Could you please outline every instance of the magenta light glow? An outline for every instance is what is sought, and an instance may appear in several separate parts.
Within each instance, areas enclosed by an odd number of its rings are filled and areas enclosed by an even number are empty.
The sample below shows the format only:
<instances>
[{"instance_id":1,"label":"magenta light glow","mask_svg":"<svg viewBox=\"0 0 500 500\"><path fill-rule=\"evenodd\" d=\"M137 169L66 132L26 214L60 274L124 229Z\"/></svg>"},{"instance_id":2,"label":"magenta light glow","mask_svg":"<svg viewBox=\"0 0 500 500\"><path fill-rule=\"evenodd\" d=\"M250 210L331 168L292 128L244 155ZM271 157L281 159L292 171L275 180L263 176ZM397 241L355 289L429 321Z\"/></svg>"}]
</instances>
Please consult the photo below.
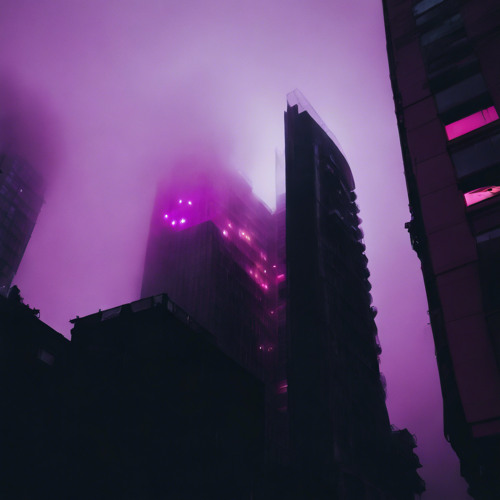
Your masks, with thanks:
<instances>
[{"instance_id":1,"label":"magenta light glow","mask_svg":"<svg viewBox=\"0 0 500 500\"><path fill-rule=\"evenodd\" d=\"M246 232L240 229L238 232L239 237L248 241L249 243L251 240L251 239L250 235Z\"/></svg>"},{"instance_id":2,"label":"magenta light glow","mask_svg":"<svg viewBox=\"0 0 500 500\"><path fill-rule=\"evenodd\" d=\"M278 388L277 392L280 394L286 393L288 387L287 380L283 380L285 381L282 381L278 387Z\"/></svg>"},{"instance_id":3,"label":"magenta light glow","mask_svg":"<svg viewBox=\"0 0 500 500\"><path fill-rule=\"evenodd\" d=\"M488 108L475 113L450 124L445 126L445 128L447 135L449 141L455 138L466 134L472 131L480 128L498 119L499 117L494 105Z\"/></svg>"},{"instance_id":4,"label":"magenta light glow","mask_svg":"<svg viewBox=\"0 0 500 500\"><path fill-rule=\"evenodd\" d=\"M470 206L492 197L500 195L500 186L487 186L489 187L484 187L473 190L464 194L465 201L467 206Z\"/></svg>"}]
</instances>

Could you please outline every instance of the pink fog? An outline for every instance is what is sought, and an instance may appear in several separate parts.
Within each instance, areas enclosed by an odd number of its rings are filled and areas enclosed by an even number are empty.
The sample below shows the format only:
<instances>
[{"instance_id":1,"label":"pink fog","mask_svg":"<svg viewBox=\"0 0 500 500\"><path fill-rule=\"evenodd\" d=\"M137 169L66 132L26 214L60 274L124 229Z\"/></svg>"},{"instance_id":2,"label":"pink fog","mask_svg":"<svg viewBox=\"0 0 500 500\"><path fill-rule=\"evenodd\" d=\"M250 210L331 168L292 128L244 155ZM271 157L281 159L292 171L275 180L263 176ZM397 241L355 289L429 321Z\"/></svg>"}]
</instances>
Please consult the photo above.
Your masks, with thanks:
<instances>
[{"instance_id":1,"label":"pink fog","mask_svg":"<svg viewBox=\"0 0 500 500\"><path fill-rule=\"evenodd\" d=\"M378 309L377 323L383 352L381 368L387 380L387 402L392 423L417 435L422 478L426 481L425 499L467 499L466 484L460 477L458 461L443 435L441 394L420 266L404 225L410 217L388 68L381 2L369 0L309 1L225 0L68 2L64 0L3 0L0 21L0 141L8 141L42 172L47 182L45 202L15 281L26 303L41 310L41 319L68 337L71 319L138 299L150 221L157 184L181 158L193 156L213 159L213 164L240 170L267 205L274 206L276 149L280 156L284 142L283 117L287 93L299 87L337 138L354 174L371 274L373 303ZM202 215L197 211L195 193L180 193L175 206L164 207L163 222L175 231L195 223ZM252 239L229 221L221 221L220 230L226 238ZM267 285L261 271L254 279Z\"/></svg>"}]
</instances>

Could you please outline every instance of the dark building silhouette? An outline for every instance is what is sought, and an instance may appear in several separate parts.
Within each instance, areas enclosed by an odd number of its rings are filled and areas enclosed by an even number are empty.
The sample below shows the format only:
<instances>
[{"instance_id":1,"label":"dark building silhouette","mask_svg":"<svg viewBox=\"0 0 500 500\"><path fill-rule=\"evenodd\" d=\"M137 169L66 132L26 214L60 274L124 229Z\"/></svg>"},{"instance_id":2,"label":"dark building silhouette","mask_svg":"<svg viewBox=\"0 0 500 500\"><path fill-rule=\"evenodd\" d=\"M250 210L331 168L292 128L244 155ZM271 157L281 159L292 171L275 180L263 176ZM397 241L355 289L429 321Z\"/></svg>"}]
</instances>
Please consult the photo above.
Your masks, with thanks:
<instances>
[{"instance_id":1,"label":"dark building silhouette","mask_svg":"<svg viewBox=\"0 0 500 500\"><path fill-rule=\"evenodd\" d=\"M423 483L414 470L421 465L412 453L406 467L407 480L396 493L394 474L389 465L395 463L391 441L397 442L390 425L385 402L385 392L379 369L378 356L381 352L374 318L377 311L371 305L369 274L358 213L353 176L333 137L310 105L299 92L289 94L285 122L286 185L286 224L288 400L292 462L305 473L312 484L323 483L326 490L343 498L379 498L384 492L390 498L410 498L423 490Z\"/></svg>"},{"instance_id":2,"label":"dark building silhouette","mask_svg":"<svg viewBox=\"0 0 500 500\"><path fill-rule=\"evenodd\" d=\"M264 452L264 388L263 383L219 350L212 335L198 325L165 295L152 297L73 320L71 342L39 320L39 312L22 303L18 288L13 286L8 298L0 296L0 442L0 495L2 499L34 498L69 499L159 499L251 499L262 487Z\"/></svg>"},{"instance_id":3,"label":"dark building silhouette","mask_svg":"<svg viewBox=\"0 0 500 500\"><path fill-rule=\"evenodd\" d=\"M66 415L66 364L69 348L69 341L37 318L40 312L22 303L18 288L13 286L8 298L0 296L0 497L7 499L34 498L70 498L65 495L64 475L66 460L65 440L63 432Z\"/></svg>"},{"instance_id":4,"label":"dark building silhouette","mask_svg":"<svg viewBox=\"0 0 500 500\"><path fill-rule=\"evenodd\" d=\"M71 369L72 391L70 399L67 438L70 443L68 481L71 494L66 498L127 499L254 499L262 467L264 448L264 388L262 383L216 347L214 338L165 295L159 295L73 320L71 347Z\"/></svg>"},{"instance_id":5,"label":"dark building silhouette","mask_svg":"<svg viewBox=\"0 0 500 500\"><path fill-rule=\"evenodd\" d=\"M468 482L470 494L478 499L500 498L500 158L500 68L498 61L500 50L500 7L494 0L459 1L447 0L396 1L383 0L390 71L412 219L407 225L413 246L421 261L443 397L445 435L460 459L462 474Z\"/></svg>"},{"instance_id":6,"label":"dark building silhouette","mask_svg":"<svg viewBox=\"0 0 500 500\"><path fill-rule=\"evenodd\" d=\"M17 157L0 154L0 294L7 295L13 279L26 249L43 202L43 182L40 176L28 163Z\"/></svg>"},{"instance_id":7,"label":"dark building silhouette","mask_svg":"<svg viewBox=\"0 0 500 500\"><path fill-rule=\"evenodd\" d=\"M152 218L141 296L165 292L211 332L222 350L261 379L266 386L266 459L258 498L383 498L410 498L424 489L416 470L420 465L413 451L415 443L411 434L391 429L386 409L384 388L378 366L379 347L376 334L367 267L350 169L321 120L298 92L290 95L285 120L286 152L286 193L278 197L277 210L273 215L254 196L248 186L231 173L212 171L203 175L203 166L177 165L168 181L159 189Z\"/></svg>"}]
</instances>

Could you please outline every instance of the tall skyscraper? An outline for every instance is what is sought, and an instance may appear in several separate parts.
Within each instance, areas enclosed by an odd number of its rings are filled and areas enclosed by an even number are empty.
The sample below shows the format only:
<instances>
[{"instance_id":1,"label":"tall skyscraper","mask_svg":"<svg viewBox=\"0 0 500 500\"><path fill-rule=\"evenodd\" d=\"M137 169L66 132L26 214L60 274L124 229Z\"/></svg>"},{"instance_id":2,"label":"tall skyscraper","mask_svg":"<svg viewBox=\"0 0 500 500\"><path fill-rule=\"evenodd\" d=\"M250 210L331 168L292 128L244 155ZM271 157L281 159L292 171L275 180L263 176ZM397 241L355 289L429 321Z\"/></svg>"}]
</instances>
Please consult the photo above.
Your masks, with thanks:
<instances>
[{"instance_id":1,"label":"tall skyscraper","mask_svg":"<svg viewBox=\"0 0 500 500\"><path fill-rule=\"evenodd\" d=\"M367 261L354 190L355 186L350 168L333 137L312 107L299 92L288 95L288 106L285 117L286 189L286 228L288 389L292 456L299 469L305 471L312 482L321 482L342 498L368 498L390 492L394 481L386 467L394 462L391 448L391 429L385 402L385 393L379 370L378 356L381 352L374 318L377 310L372 306ZM418 459L413 465L413 481L406 484L406 494L411 496L411 491L420 492L423 487L415 471Z\"/></svg>"},{"instance_id":2,"label":"tall skyscraper","mask_svg":"<svg viewBox=\"0 0 500 500\"><path fill-rule=\"evenodd\" d=\"M497 2L488 0L461 1L451 0L383 0L389 63L412 220L407 224L413 246L421 261L435 345L444 406L444 433L460 459L462 474L469 483L471 495L479 499L500 498L500 171L500 67L497 60L500 50L500 9Z\"/></svg>"},{"instance_id":3,"label":"tall skyscraper","mask_svg":"<svg viewBox=\"0 0 500 500\"><path fill-rule=\"evenodd\" d=\"M7 295L13 279L21 261L30 238L43 202L43 182L40 176L29 164L17 157L0 154L0 294Z\"/></svg>"},{"instance_id":4,"label":"tall skyscraper","mask_svg":"<svg viewBox=\"0 0 500 500\"><path fill-rule=\"evenodd\" d=\"M199 160L179 164L169 179L159 188L152 217L141 295L145 297L160 293L166 293L216 337L220 348L243 366L262 378L272 365L276 347L274 314L276 283L279 279L272 259L274 253L272 215L268 208L253 195L249 186L240 176L221 169L214 168Z\"/></svg>"},{"instance_id":5,"label":"tall skyscraper","mask_svg":"<svg viewBox=\"0 0 500 500\"><path fill-rule=\"evenodd\" d=\"M266 478L259 499L290 498L411 498L425 488L415 469L421 466L412 449L417 445L409 432L392 430L385 405L385 394L378 363L380 351L374 319L376 311L371 305L369 276L357 211L353 178L348 164L318 115L297 91L289 96L285 119L286 193L280 193L274 215L253 196L250 187L233 175L223 172L198 170L194 176L187 166L180 165L158 194L153 213L141 296L166 293L216 337L219 347L266 383Z\"/></svg>"}]
</instances>

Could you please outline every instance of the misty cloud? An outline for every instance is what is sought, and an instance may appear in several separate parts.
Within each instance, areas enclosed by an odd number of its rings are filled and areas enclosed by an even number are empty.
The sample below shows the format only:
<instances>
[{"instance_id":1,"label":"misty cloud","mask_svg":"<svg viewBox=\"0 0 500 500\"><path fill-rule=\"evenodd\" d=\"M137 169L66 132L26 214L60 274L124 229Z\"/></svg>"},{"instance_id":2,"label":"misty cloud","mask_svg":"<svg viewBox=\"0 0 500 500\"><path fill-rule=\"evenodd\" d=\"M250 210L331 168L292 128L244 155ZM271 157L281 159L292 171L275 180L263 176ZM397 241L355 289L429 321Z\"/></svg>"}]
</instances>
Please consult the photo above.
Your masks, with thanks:
<instances>
[{"instance_id":1,"label":"misty cloud","mask_svg":"<svg viewBox=\"0 0 500 500\"><path fill-rule=\"evenodd\" d=\"M430 487L426 499L467 498L458 474L458 464L435 421L440 394L431 333L422 333L429 319L418 259L413 253L404 226L409 214L387 62L381 2L361 1L310 2L249 0L169 1L110 0L101 2L3 0L0 31L0 143L51 175L51 187L15 281L28 303L41 310L41 319L68 336L69 319L138 299L149 225L157 182L178 167L180 159L199 158L240 170L252 179L253 187L269 206L274 204L274 150L283 146L283 115L286 93L299 87L338 139L353 170L372 278L374 303L378 308L377 324L383 349L382 369L387 379L390 420L417 433L424 478ZM440 459L443 467L431 467Z\"/></svg>"},{"instance_id":2,"label":"misty cloud","mask_svg":"<svg viewBox=\"0 0 500 500\"><path fill-rule=\"evenodd\" d=\"M0 152L22 158L30 163L32 167L39 171L47 183L57 169L60 158L60 152L61 148L59 126L53 112L45 102L42 92L38 89L22 85L15 77L0 69Z\"/></svg>"}]
</instances>

